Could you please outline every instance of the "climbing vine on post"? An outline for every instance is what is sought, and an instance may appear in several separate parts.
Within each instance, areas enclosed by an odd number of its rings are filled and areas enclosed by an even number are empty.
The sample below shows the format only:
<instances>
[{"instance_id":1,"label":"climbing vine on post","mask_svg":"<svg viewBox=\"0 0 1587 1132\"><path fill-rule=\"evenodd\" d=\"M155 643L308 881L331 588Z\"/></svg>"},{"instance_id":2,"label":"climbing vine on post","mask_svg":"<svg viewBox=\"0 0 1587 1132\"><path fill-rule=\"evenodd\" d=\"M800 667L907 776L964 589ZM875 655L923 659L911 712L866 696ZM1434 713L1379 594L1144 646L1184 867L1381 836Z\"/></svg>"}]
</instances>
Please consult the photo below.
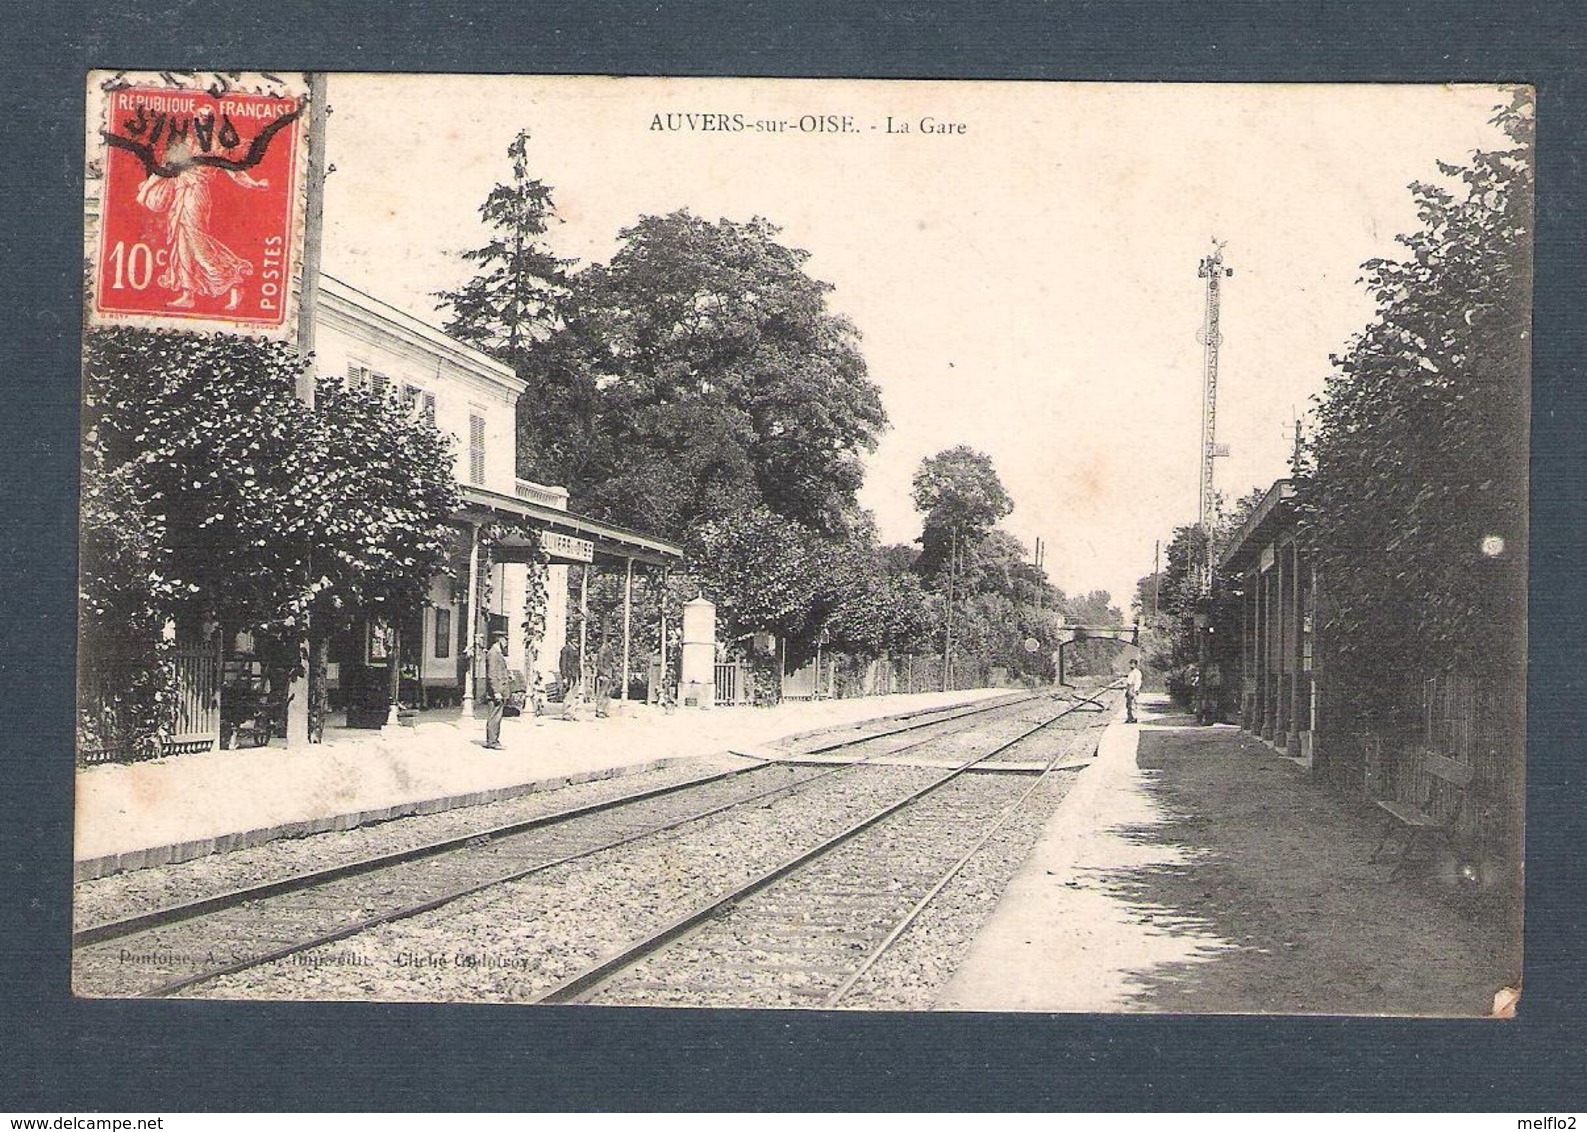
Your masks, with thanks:
<instances>
[{"instance_id":1,"label":"climbing vine on post","mask_svg":"<svg viewBox=\"0 0 1587 1132\"><path fill-rule=\"evenodd\" d=\"M540 690L540 679L537 666L539 644L545 632L548 603L548 558L536 532L527 562L522 629L525 643L525 672L532 697L538 702Z\"/></svg>"},{"instance_id":2,"label":"climbing vine on post","mask_svg":"<svg viewBox=\"0 0 1587 1132\"><path fill-rule=\"evenodd\" d=\"M548 604L548 558L542 546L538 529L528 524L496 520L481 525L479 532L479 575L478 594L481 609L490 609L494 595L493 570L500 546L507 538L517 538L526 542L525 554L526 580L521 624L525 649L524 672L531 692L537 693L539 681L536 666L539 644L545 629ZM478 611L470 611L471 626Z\"/></svg>"}]
</instances>

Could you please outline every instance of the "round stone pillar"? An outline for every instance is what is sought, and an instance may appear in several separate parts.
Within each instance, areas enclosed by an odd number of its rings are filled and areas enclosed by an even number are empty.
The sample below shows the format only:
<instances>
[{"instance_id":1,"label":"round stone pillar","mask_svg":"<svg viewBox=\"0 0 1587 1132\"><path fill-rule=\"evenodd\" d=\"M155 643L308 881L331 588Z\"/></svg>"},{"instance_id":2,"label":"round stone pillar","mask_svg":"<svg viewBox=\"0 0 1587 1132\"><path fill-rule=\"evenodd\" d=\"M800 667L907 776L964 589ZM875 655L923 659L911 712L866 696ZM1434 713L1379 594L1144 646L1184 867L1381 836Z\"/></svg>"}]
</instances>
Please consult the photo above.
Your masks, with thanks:
<instances>
[{"instance_id":1,"label":"round stone pillar","mask_svg":"<svg viewBox=\"0 0 1587 1132\"><path fill-rule=\"evenodd\" d=\"M710 600L699 597L683 604L683 616L679 698L681 704L709 708L714 705L716 644L715 639L715 606Z\"/></svg>"}]
</instances>

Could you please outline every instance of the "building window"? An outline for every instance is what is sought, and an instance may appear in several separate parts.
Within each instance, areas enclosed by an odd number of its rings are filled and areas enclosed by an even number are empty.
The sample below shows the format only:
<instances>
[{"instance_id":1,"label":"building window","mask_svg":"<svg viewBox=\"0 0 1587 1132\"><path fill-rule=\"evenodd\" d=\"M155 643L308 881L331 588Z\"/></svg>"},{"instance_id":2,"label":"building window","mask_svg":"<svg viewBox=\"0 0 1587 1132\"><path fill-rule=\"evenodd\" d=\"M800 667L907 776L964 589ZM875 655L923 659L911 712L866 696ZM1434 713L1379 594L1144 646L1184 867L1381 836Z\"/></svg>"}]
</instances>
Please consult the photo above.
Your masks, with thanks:
<instances>
[{"instance_id":1,"label":"building window","mask_svg":"<svg viewBox=\"0 0 1587 1132\"><path fill-rule=\"evenodd\" d=\"M451 650L452 620L451 610L443 608L435 608L434 655L436 659L449 659Z\"/></svg>"},{"instance_id":2,"label":"building window","mask_svg":"<svg viewBox=\"0 0 1587 1132\"><path fill-rule=\"evenodd\" d=\"M470 481L475 484L483 484L485 477L485 419L477 414L470 414L469 471Z\"/></svg>"},{"instance_id":3,"label":"building window","mask_svg":"<svg viewBox=\"0 0 1587 1132\"><path fill-rule=\"evenodd\" d=\"M402 404L414 419L421 419L427 424L434 427L436 419L436 399L434 394L414 385L404 383L402 391Z\"/></svg>"},{"instance_id":4,"label":"building window","mask_svg":"<svg viewBox=\"0 0 1587 1132\"><path fill-rule=\"evenodd\" d=\"M372 371L368 367L349 363L347 370L348 387L367 389L378 397L384 395L387 389L388 379L386 375Z\"/></svg>"}]
</instances>

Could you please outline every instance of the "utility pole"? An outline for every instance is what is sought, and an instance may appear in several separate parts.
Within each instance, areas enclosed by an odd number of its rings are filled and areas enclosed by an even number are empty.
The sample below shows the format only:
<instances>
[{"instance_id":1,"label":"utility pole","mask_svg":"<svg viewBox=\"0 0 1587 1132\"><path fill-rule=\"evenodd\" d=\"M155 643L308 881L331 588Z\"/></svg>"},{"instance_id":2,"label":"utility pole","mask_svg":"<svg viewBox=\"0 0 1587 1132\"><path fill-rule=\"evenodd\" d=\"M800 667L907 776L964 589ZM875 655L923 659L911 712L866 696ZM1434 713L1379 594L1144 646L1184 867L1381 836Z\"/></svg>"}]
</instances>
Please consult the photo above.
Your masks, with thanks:
<instances>
[{"instance_id":1,"label":"utility pole","mask_svg":"<svg viewBox=\"0 0 1587 1132\"><path fill-rule=\"evenodd\" d=\"M951 690L950 670L951 666L955 564L957 555L957 524L950 528L950 548L946 611L946 621L942 679L942 691L946 692Z\"/></svg>"},{"instance_id":2,"label":"utility pole","mask_svg":"<svg viewBox=\"0 0 1587 1132\"><path fill-rule=\"evenodd\" d=\"M1042 538L1038 536L1035 541L1034 562L1037 572L1037 608L1038 614L1042 611L1044 603L1045 580L1042 571L1044 560L1044 544Z\"/></svg>"},{"instance_id":3,"label":"utility pole","mask_svg":"<svg viewBox=\"0 0 1587 1132\"><path fill-rule=\"evenodd\" d=\"M1160 578L1161 571L1160 562L1161 540L1154 540L1154 558L1152 604L1151 614L1155 618L1159 608Z\"/></svg>"},{"instance_id":4,"label":"utility pole","mask_svg":"<svg viewBox=\"0 0 1587 1132\"><path fill-rule=\"evenodd\" d=\"M302 249L298 310L297 347L302 364L294 386L297 398L312 410L316 402L316 376L312 358L316 343L316 309L321 258L324 187L326 172L326 77L321 71L307 74L309 113L305 223ZM316 667L324 662L317 655L310 629L309 614L305 606L303 623L298 628L297 665L288 690L286 743L289 747L308 744L316 738L310 702ZM389 662L395 667L399 661L394 655Z\"/></svg>"},{"instance_id":5,"label":"utility pole","mask_svg":"<svg viewBox=\"0 0 1587 1132\"><path fill-rule=\"evenodd\" d=\"M1223 244L1215 240L1213 253L1202 258L1197 275L1206 281L1205 320L1197 339L1204 344L1204 390L1199 478L1198 520L1204 537L1205 547L1204 560L1201 566L1200 590L1204 594L1210 591L1212 579L1212 539L1216 500L1214 485L1215 458L1229 455L1228 446L1216 443L1216 417L1219 349L1222 339L1220 321L1221 281L1234 273L1223 264Z\"/></svg>"}]
</instances>

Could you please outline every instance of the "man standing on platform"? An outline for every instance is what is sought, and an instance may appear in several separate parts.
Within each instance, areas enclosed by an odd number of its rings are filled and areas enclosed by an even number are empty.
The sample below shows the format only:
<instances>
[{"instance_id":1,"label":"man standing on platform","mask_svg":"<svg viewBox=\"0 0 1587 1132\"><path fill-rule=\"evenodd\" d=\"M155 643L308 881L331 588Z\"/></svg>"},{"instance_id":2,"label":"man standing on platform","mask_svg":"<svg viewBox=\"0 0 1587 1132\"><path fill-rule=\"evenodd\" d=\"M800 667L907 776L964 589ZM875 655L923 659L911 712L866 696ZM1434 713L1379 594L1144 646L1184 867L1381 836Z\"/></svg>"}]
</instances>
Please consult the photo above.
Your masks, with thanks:
<instances>
[{"instance_id":1,"label":"man standing on platform","mask_svg":"<svg viewBox=\"0 0 1587 1132\"><path fill-rule=\"evenodd\" d=\"M597 654L596 667L595 712L597 718L604 718L609 714L610 700L617 678L617 661L608 634L603 633L603 640Z\"/></svg>"},{"instance_id":2,"label":"man standing on platform","mask_svg":"<svg viewBox=\"0 0 1587 1132\"><path fill-rule=\"evenodd\" d=\"M559 673L563 689L563 703L570 706L573 702L579 690L581 679L581 651L574 642L568 641L562 648L559 655Z\"/></svg>"},{"instance_id":3,"label":"man standing on platform","mask_svg":"<svg viewBox=\"0 0 1587 1132\"><path fill-rule=\"evenodd\" d=\"M1131 723L1137 722L1136 708L1143 681L1143 677L1138 660L1132 659L1130 663L1130 669L1126 678L1125 685L1126 722Z\"/></svg>"},{"instance_id":4,"label":"man standing on platform","mask_svg":"<svg viewBox=\"0 0 1587 1132\"><path fill-rule=\"evenodd\" d=\"M485 748L495 750L503 749L500 740L500 733L506 699L510 692L510 680L505 651L505 633L495 629L491 634L491 643L486 655L486 696L489 706L486 727Z\"/></svg>"}]
</instances>

